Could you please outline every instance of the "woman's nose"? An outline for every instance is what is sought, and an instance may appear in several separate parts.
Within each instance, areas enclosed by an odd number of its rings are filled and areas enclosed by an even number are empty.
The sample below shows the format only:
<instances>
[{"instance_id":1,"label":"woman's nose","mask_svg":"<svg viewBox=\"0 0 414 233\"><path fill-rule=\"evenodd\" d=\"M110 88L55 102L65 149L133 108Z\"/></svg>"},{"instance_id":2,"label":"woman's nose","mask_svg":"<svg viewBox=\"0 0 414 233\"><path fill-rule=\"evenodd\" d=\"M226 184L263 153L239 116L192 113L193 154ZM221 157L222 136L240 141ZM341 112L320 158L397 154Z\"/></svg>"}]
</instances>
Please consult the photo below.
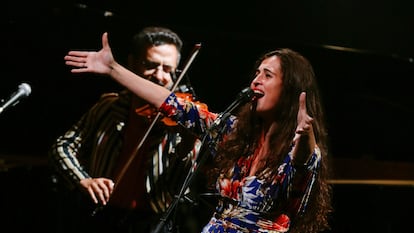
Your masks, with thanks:
<instances>
[{"instance_id":1,"label":"woman's nose","mask_svg":"<svg viewBox=\"0 0 414 233\"><path fill-rule=\"evenodd\" d=\"M260 73L259 75L256 75L252 82L252 84L254 84L256 86L260 84L261 84L262 80Z\"/></svg>"}]
</instances>

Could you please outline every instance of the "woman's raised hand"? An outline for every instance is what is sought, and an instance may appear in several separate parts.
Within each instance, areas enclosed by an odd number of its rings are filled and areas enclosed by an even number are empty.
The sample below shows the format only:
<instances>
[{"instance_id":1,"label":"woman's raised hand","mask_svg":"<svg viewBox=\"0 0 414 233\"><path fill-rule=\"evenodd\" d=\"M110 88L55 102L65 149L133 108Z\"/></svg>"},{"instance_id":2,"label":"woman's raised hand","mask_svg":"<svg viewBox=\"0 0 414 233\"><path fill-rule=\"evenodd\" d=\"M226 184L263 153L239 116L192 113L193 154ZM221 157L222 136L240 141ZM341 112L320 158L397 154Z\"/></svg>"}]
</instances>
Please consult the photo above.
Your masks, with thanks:
<instances>
[{"instance_id":1,"label":"woman's raised hand","mask_svg":"<svg viewBox=\"0 0 414 233\"><path fill-rule=\"evenodd\" d=\"M91 51L69 51L67 55L64 58L66 66L67 65L74 67L71 71L73 73L81 73L90 72L109 75L112 69L113 64L116 63L113 56L108 40L108 35L106 31L102 36L102 48L99 52Z\"/></svg>"},{"instance_id":2,"label":"woman's raised hand","mask_svg":"<svg viewBox=\"0 0 414 233\"><path fill-rule=\"evenodd\" d=\"M316 141L315 136L313 130L313 118L307 114L306 99L306 92L302 92L299 97L299 107L297 117L297 126L294 139L293 139L295 146L293 151L293 155L295 158L296 162L300 163L304 163L307 159L309 155L313 152L316 146Z\"/></svg>"}]
</instances>

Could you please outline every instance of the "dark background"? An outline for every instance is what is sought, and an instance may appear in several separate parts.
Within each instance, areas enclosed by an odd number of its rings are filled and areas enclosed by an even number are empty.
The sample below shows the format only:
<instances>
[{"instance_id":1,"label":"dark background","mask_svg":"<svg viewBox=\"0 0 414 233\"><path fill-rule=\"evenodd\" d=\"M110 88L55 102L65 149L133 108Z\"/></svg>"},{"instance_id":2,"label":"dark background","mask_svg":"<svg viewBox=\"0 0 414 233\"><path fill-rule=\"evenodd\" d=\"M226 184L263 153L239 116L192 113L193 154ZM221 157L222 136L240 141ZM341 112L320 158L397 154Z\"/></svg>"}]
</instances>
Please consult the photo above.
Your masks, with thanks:
<instances>
[{"instance_id":1,"label":"dark background","mask_svg":"<svg viewBox=\"0 0 414 233\"><path fill-rule=\"evenodd\" d=\"M97 50L101 48L101 34L108 30L113 51L119 62L124 62L128 41L133 34L149 24L166 26L176 31L184 41L183 66L195 43L202 43L202 48L187 72L198 98L209 105L210 109L217 112L224 109L241 89L248 85L248 75L256 58L263 52L278 47L290 47L302 53L311 61L317 75L325 103L331 141L331 156L334 160L334 202L336 210L332 218L333 232L405 232L410 228L414 176L413 153L411 147L413 136L413 89L411 83L414 76L414 18L412 2L403 0L357 1L257 1L253 2L197 1L182 3L171 1L27 1L7 1L1 20L2 30L0 44L2 54L0 88L0 99L8 99L22 81L32 86L32 95L0 114L0 180L2 184L0 196L0 227L9 228L9 232L58 232L59 224L54 217L57 208L51 201L55 196L46 157L47 151L54 140L79 118L105 91L116 91L121 88L110 79L92 75L74 76L64 64L63 57L70 50Z\"/></svg>"}]
</instances>

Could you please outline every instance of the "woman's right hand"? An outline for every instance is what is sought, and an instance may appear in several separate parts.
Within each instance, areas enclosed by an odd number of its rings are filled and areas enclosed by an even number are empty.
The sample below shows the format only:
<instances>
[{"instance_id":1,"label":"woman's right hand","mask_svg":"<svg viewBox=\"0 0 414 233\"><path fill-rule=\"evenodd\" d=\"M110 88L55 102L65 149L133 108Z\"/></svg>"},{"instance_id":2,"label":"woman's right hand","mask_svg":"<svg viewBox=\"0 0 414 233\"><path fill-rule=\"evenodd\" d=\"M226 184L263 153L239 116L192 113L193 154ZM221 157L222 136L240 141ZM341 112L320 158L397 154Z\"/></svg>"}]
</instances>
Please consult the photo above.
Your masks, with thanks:
<instances>
[{"instance_id":1,"label":"woman's right hand","mask_svg":"<svg viewBox=\"0 0 414 233\"><path fill-rule=\"evenodd\" d=\"M114 64L116 64L108 41L108 35L106 31L102 36L102 48L99 52L91 51L69 51L67 55L64 58L66 66L67 65L74 67L71 71L73 73L82 73L89 72L109 75L111 71Z\"/></svg>"},{"instance_id":2,"label":"woman's right hand","mask_svg":"<svg viewBox=\"0 0 414 233\"><path fill-rule=\"evenodd\" d=\"M87 192L94 202L96 204L100 203L104 205L106 205L109 200L111 194L112 194L114 187L114 183L111 179L105 178L85 178L80 181L80 184L83 189Z\"/></svg>"},{"instance_id":3,"label":"woman's right hand","mask_svg":"<svg viewBox=\"0 0 414 233\"><path fill-rule=\"evenodd\" d=\"M64 58L65 64L74 67L71 71L73 73L81 73L90 72L100 74L108 75L116 81L127 88L139 97L147 101L157 108L161 106L169 95L170 95L171 91L164 87L154 83L134 73L115 61L110 47L108 41L108 36L106 32L102 36L102 49L97 52L79 51L69 51L67 55Z\"/></svg>"}]
</instances>

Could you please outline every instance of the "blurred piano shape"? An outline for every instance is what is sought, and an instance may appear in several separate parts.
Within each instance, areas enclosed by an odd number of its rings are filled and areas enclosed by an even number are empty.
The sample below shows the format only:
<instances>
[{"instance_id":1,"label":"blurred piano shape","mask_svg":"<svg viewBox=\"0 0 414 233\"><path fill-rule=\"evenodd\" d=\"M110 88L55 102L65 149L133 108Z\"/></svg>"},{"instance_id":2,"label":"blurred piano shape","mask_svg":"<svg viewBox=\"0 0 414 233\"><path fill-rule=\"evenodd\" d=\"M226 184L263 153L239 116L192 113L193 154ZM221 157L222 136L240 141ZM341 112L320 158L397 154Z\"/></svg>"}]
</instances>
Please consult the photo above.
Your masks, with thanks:
<instances>
[{"instance_id":1,"label":"blurred piano shape","mask_svg":"<svg viewBox=\"0 0 414 233\"><path fill-rule=\"evenodd\" d=\"M315 46L302 49L312 62L319 80L325 102L331 142L331 155L333 166L333 174L332 183L339 184L404 185L414 186L414 157L410 151L412 143L414 128L414 124L410 123L414 114L414 93L411 84L414 73L414 58L395 55L388 55L362 50L333 46Z\"/></svg>"},{"instance_id":2,"label":"blurred piano shape","mask_svg":"<svg viewBox=\"0 0 414 233\"><path fill-rule=\"evenodd\" d=\"M7 154L0 154L0 172L6 172L10 171L14 169L25 169L29 170L33 168L46 168L48 164L47 161L47 157L45 156L25 155L21 155L13 154L15 155Z\"/></svg>"}]
</instances>

